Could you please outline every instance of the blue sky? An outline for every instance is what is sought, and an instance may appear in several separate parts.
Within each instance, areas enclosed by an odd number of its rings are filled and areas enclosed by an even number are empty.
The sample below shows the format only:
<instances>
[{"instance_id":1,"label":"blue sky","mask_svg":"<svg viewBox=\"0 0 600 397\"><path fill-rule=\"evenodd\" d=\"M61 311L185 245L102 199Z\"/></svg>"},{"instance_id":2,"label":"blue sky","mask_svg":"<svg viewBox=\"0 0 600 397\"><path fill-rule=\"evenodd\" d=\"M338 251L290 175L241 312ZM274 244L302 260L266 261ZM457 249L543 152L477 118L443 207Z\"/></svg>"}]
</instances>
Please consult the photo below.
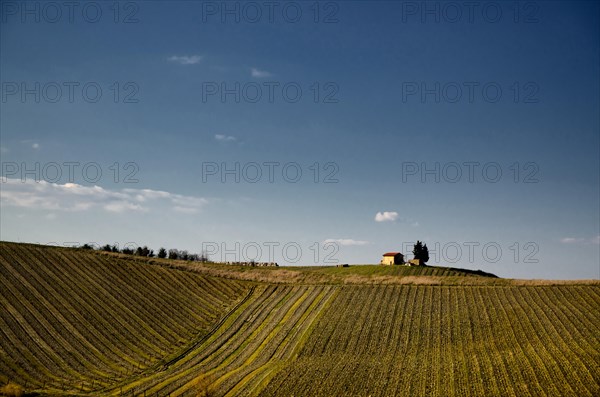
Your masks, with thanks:
<instances>
[{"instance_id":1,"label":"blue sky","mask_svg":"<svg viewBox=\"0 0 600 397\"><path fill-rule=\"evenodd\" d=\"M282 264L377 263L383 251L407 251L418 238L435 251L429 264L480 269L505 277L571 279L600 277L600 114L599 6L597 2L514 2L270 2L211 2L193 1L110 2L75 2L72 10L59 3L2 1L0 12L0 65L2 92L0 116L2 169L1 240L62 244L92 242L174 247L199 252L204 246L215 260L273 260Z\"/></svg>"}]
</instances>

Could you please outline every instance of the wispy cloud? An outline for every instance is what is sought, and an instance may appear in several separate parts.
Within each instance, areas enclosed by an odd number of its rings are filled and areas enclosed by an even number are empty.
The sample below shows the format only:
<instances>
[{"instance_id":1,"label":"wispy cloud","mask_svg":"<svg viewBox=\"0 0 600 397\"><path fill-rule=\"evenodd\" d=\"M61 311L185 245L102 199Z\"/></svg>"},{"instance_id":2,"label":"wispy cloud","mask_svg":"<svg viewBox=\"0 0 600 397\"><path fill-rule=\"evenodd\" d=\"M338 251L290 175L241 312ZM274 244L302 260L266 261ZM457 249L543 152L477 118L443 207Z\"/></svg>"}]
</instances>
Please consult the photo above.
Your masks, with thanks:
<instances>
[{"instance_id":1,"label":"wispy cloud","mask_svg":"<svg viewBox=\"0 0 600 397\"><path fill-rule=\"evenodd\" d=\"M23 182L19 179L5 178L2 183L2 189L0 193L0 205L55 211L76 212L97 209L112 213L135 212L147 212L157 208L170 207L171 210L190 214L199 212L209 201L205 198L188 196L162 191L147 189L131 189L111 190L96 186L85 186L72 183L60 184L43 181L38 182L31 180Z\"/></svg>"},{"instance_id":2,"label":"wispy cloud","mask_svg":"<svg viewBox=\"0 0 600 397\"><path fill-rule=\"evenodd\" d=\"M590 238L576 237L565 237L560 240L561 243L565 244L578 245L591 244L596 245L600 245L600 235L598 235Z\"/></svg>"},{"instance_id":3,"label":"wispy cloud","mask_svg":"<svg viewBox=\"0 0 600 397\"><path fill-rule=\"evenodd\" d=\"M30 139L26 139L28 140L22 140L20 141L22 144L30 146L31 148L35 150L39 150L41 147L41 146L37 141Z\"/></svg>"},{"instance_id":4,"label":"wispy cloud","mask_svg":"<svg viewBox=\"0 0 600 397\"><path fill-rule=\"evenodd\" d=\"M192 65L197 64L201 62L203 58L201 55L192 55L190 56L186 55L178 56L174 55L166 59L169 60L167 61L178 63L182 65Z\"/></svg>"},{"instance_id":5,"label":"wispy cloud","mask_svg":"<svg viewBox=\"0 0 600 397\"><path fill-rule=\"evenodd\" d=\"M369 242L367 241L362 240L346 239L327 239L323 241L325 242L323 243L333 243L337 244L341 246L363 246L369 244Z\"/></svg>"},{"instance_id":6,"label":"wispy cloud","mask_svg":"<svg viewBox=\"0 0 600 397\"><path fill-rule=\"evenodd\" d=\"M269 72L264 70L260 70L256 68L251 68L251 76L255 78L267 78L272 76L273 75Z\"/></svg>"},{"instance_id":7,"label":"wispy cloud","mask_svg":"<svg viewBox=\"0 0 600 397\"><path fill-rule=\"evenodd\" d=\"M235 141L238 139L235 137L222 134L217 134L213 136L217 141L226 142L230 142Z\"/></svg>"},{"instance_id":8,"label":"wispy cloud","mask_svg":"<svg viewBox=\"0 0 600 397\"><path fill-rule=\"evenodd\" d=\"M393 211L386 211L382 212L378 212L375 216L375 221L378 222L393 222L397 220L399 215L397 212Z\"/></svg>"}]
</instances>

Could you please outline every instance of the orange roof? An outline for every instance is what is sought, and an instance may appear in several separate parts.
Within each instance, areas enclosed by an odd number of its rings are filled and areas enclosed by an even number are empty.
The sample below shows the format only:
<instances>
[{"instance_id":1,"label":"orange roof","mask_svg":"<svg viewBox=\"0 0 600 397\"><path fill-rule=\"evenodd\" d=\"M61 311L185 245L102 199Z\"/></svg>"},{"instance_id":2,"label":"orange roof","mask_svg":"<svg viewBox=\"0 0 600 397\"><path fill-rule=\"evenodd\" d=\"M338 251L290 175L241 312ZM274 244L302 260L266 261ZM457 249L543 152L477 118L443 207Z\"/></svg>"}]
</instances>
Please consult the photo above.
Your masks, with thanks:
<instances>
[{"instance_id":1,"label":"orange roof","mask_svg":"<svg viewBox=\"0 0 600 397\"><path fill-rule=\"evenodd\" d=\"M398 252L387 252L389 253L384 253L383 256L395 256L402 253Z\"/></svg>"}]
</instances>

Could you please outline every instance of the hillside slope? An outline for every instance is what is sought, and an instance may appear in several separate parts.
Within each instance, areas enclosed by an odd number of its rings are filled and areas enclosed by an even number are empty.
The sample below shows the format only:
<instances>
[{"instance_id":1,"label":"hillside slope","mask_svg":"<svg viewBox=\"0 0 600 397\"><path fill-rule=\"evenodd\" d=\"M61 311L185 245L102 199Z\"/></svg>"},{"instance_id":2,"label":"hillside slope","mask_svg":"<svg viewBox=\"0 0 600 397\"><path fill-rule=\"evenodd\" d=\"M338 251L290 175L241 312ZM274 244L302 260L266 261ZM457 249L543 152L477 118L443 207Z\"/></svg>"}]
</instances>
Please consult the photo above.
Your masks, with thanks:
<instances>
[{"instance_id":1,"label":"hillside slope","mask_svg":"<svg viewBox=\"0 0 600 397\"><path fill-rule=\"evenodd\" d=\"M99 390L155 366L195 339L207 332L211 325L250 290L249 286L235 281L207 277L113 258L82 250L7 243L1 242L0 248L0 382L12 381L29 389L43 389L47 391L80 391Z\"/></svg>"},{"instance_id":2,"label":"hillside slope","mask_svg":"<svg viewBox=\"0 0 600 397\"><path fill-rule=\"evenodd\" d=\"M0 242L0 383L11 381L41 395L142 396L250 395L355 396L472 396L493 395L522 396L600 396L600 283L561 285L522 285L506 280L457 274L457 270L436 269L437 277L404 273L412 269L365 267L297 269L256 269L152 260L80 250ZM441 280L443 271L452 282L432 285L426 280ZM461 280L472 279L467 286Z\"/></svg>"},{"instance_id":3,"label":"hillside slope","mask_svg":"<svg viewBox=\"0 0 600 397\"><path fill-rule=\"evenodd\" d=\"M600 396L600 288L588 286L522 286L502 287L388 286L354 286L341 288L323 315L297 360L284 367L262 392L261 396L301 395L306 396L476 396Z\"/></svg>"}]
</instances>

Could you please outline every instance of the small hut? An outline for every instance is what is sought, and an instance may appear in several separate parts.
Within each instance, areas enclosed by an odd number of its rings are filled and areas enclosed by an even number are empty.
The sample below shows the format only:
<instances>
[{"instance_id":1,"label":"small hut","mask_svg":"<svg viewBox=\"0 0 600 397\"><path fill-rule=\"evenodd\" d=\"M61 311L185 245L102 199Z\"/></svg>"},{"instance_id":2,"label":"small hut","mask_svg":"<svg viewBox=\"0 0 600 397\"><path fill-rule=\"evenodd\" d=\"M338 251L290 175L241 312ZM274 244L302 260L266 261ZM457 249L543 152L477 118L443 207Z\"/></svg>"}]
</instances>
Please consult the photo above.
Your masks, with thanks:
<instances>
[{"instance_id":1,"label":"small hut","mask_svg":"<svg viewBox=\"0 0 600 397\"><path fill-rule=\"evenodd\" d=\"M398 252L387 252L389 253L384 253L382 259L380 263L383 265L399 265L404 264L404 257L402 253Z\"/></svg>"}]
</instances>

